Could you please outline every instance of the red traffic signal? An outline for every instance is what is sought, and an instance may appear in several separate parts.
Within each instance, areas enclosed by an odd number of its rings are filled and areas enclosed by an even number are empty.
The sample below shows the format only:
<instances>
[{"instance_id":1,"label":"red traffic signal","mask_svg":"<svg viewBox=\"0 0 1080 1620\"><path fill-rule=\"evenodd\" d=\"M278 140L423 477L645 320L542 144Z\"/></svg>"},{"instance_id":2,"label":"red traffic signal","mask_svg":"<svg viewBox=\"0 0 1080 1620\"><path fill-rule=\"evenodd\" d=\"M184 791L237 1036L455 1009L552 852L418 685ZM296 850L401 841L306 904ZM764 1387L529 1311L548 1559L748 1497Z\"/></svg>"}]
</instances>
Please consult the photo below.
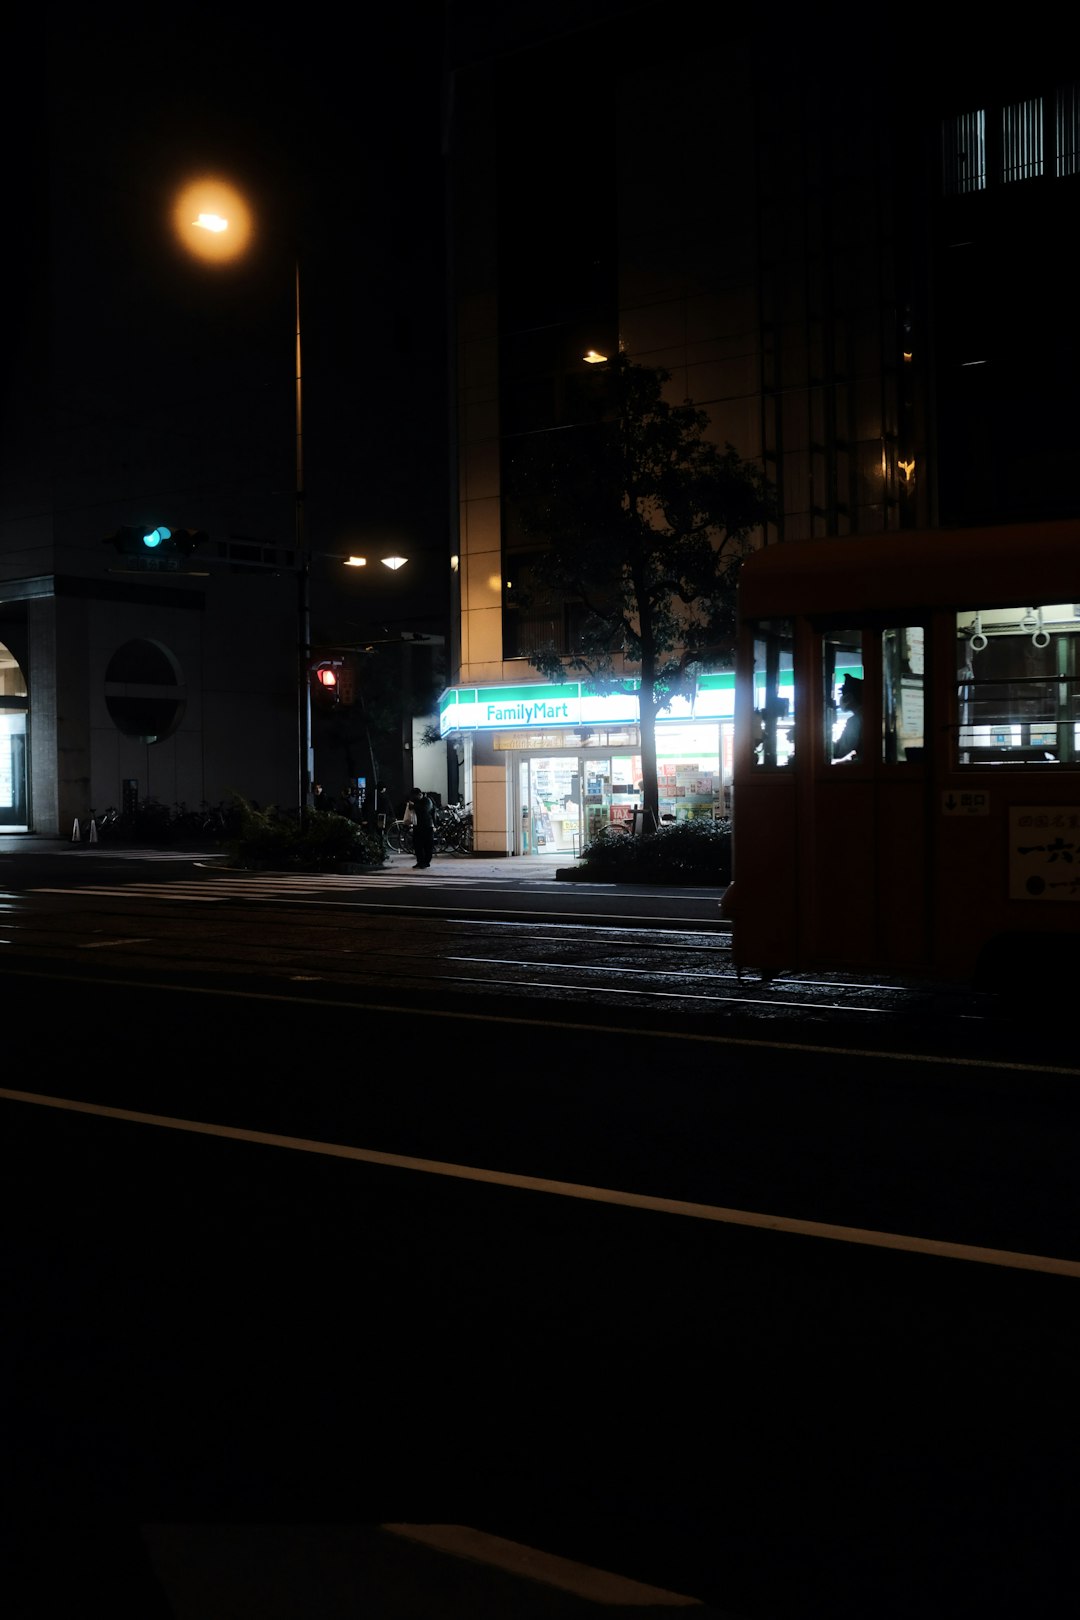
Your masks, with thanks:
<instances>
[{"instance_id":1,"label":"red traffic signal","mask_svg":"<svg viewBox=\"0 0 1080 1620\"><path fill-rule=\"evenodd\" d=\"M341 668L341 660L324 660L313 666L312 671L321 703L325 705L335 705L340 701L339 684L339 672Z\"/></svg>"}]
</instances>

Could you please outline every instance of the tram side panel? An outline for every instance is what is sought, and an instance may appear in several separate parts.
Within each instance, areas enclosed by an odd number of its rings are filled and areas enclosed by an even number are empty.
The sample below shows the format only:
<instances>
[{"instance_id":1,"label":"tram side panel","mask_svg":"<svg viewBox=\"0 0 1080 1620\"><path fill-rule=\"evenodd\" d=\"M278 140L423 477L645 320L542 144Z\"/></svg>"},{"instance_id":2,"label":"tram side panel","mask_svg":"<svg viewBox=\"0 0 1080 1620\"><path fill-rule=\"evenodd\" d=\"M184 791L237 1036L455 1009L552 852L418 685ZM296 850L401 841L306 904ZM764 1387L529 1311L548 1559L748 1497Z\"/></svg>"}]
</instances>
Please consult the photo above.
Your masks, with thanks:
<instances>
[{"instance_id":1,"label":"tram side panel","mask_svg":"<svg viewBox=\"0 0 1080 1620\"><path fill-rule=\"evenodd\" d=\"M936 770L928 805L935 907L933 954L935 971L943 978L1003 986L1053 982L1080 971L1080 770L1071 756L1035 764L960 765L958 758L959 702L956 661L956 613L941 614L936 633L937 683L938 700L934 744Z\"/></svg>"},{"instance_id":2,"label":"tram side panel","mask_svg":"<svg viewBox=\"0 0 1080 1620\"><path fill-rule=\"evenodd\" d=\"M936 811L938 852L934 877L940 900L935 942L935 967L944 977L974 980L998 987L1040 985L1075 978L1080 969L1080 774L1049 770L1045 774L980 772L955 779L940 790Z\"/></svg>"},{"instance_id":3,"label":"tram side panel","mask_svg":"<svg viewBox=\"0 0 1080 1620\"><path fill-rule=\"evenodd\" d=\"M798 957L799 873L797 854L797 784L794 772L783 774L744 774L735 791L732 835L733 881L725 908L733 923L733 955L737 966L768 974L794 967Z\"/></svg>"},{"instance_id":4,"label":"tram side panel","mask_svg":"<svg viewBox=\"0 0 1080 1620\"><path fill-rule=\"evenodd\" d=\"M809 876L802 909L801 958L810 965L854 969L925 970L930 966L930 897L927 880L927 825L923 773L884 776L867 772L858 777L838 766L831 774L819 774L808 813L799 818L803 865Z\"/></svg>"},{"instance_id":5,"label":"tram side panel","mask_svg":"<svg viewBox=\"0 0 1080 1620\"><path fill-rule=\"evenodd\" d=\"M819 776L797 826L804 874L800 904L799 965L844 968L861 968L874 960L876 931L874 785L868 775L855 780L849 770L844 776Z\"/></svg>"}]
</instances>

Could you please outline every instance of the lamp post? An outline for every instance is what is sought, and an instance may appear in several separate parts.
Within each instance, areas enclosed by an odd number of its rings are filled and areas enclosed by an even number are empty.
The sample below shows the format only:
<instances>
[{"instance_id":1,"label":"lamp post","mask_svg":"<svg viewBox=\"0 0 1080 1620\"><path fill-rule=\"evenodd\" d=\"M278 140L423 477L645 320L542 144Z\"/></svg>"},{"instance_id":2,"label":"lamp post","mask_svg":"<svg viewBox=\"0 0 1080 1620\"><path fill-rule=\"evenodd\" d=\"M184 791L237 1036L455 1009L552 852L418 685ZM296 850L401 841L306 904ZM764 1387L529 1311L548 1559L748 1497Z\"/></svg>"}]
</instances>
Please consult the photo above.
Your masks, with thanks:
<instances>
[{"instance_id":1,"label":"lamp post","mask_svg":"<svg viewBox=\"0 0 1080 1620\"><path fill-rule=\"evenodd\" d=\"M303 440L303 387L300 272L299 257L294 257L295 362L295 542L297 563L297 802L301 821L309 800L313 773L312 719L309 674L311 661L310 554L306 533ZM253 218L244 196L228 181L216 176L206 176L189 183L178 195L173 206L173 229L182 246L203 262L214 265L226 264L247 254L253 237ZM349 567L366 566L366 557L352 555L335 558ZM408 560L398 554L380 559L395 572Z\"/></svg>"},{"instance_id":2,"label":"lamp post","mask_svg":"<svg viewBox=\"0 0 1080 1620\"><path fill-rule=\"evenodd\" d=\"M311 788L313 757L311 726L311 697L308 672L310 664L310 561L306 538L304 506L303 420L300 286L299 258L294 262L295 308L295 535L298 565L298 648L297 652L298 742L298 802L299 818L302 824Z\"/></svg>"}]
</instances>

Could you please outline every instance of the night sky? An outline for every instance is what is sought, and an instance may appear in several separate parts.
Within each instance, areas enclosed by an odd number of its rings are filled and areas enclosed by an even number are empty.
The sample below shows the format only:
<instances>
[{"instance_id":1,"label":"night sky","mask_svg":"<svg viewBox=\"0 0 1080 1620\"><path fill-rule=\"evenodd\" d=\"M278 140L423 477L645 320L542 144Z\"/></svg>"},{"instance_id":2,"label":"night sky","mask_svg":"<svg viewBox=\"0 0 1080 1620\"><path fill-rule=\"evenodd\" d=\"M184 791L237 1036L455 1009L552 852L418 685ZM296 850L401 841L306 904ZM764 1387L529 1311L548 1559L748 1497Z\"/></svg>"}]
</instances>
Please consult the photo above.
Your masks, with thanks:
<instances>
[{"instance_id":1,"label":"night sky","mask_svg":"<svg viewBox=\"0 0 1080 1620\"><path fill-rule=\"evenodd\" d=\"M286 14L228 6L138 13L106 8L24 23L25 73L5 109L10 149L21 155L13 193L26 221L15 270L17 390L4 389L4 438L32 461L51 426L60 467L89 468L87 529L110 533L121 494L188 504L195 527L212 504L232 523L273 527L270 541L289 541L293 455L293 264L301 266L307 526L312 549L398 550L410 557L409 601L386 569L335 573L346 613L438 612L444 602L447 571L446 344L441 135L442 7L422 4L375 19L315 4ZM201 169L226 174L254 199L258 230L248 262L232 272L208 271L179 256L165 223L177 183Z\"/></svg>"}]
</instances>

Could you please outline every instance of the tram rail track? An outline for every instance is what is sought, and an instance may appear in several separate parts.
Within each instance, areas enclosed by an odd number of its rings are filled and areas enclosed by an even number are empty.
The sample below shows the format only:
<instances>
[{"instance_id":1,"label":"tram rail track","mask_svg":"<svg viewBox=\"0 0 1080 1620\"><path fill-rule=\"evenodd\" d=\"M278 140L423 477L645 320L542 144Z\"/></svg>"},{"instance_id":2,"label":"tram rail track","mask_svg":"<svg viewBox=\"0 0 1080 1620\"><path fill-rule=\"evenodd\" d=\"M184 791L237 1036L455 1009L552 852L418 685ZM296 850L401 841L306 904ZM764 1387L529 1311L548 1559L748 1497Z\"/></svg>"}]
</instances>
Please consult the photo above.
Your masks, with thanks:
<instances>
[{"instance_id":1,"label":"tram rail track","mask_svg":"<svg viewBox=\"0 0 1080 1620\"><path fill-rule=\"evenodd\" d=\"M390 916L367 909L277 909L264 903L200 909L198 931L180 938L170 925L177 908L163 912L160 899L129 893L125 895L85 895L85 905L53 904L44 892L19 912L9 967L22 955L75 957L89 972L169 970L245 978L251 976L393 994L525 995L535 1004L554 1001L701 1015L728 1010L779 1016L879 1017L926 1007L931 993L926 988L835 975L764 978L739 971L732 961L730 930L722 925L705 928L614 924L609 920L567 926L564 920L449 917L403 911Z\"/></svg>"}]
</instances>

